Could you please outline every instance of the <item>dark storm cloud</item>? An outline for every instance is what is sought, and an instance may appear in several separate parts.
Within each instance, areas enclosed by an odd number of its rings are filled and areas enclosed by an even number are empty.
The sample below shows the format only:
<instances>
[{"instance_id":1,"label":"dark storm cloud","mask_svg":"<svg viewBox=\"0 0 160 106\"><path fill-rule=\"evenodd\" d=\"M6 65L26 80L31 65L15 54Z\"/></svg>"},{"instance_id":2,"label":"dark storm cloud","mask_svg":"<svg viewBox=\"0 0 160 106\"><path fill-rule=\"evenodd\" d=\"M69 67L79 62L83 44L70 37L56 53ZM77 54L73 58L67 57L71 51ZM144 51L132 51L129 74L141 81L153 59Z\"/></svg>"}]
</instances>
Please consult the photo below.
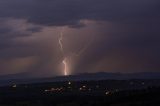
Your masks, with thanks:
<instances>
[{"instance_id":1,"label":"dark storm cloud","mask_svg":"<svg viewBox=\"0 0 160 106\"><path fill-rule=\"evenodd\" d=\"M2 35L7 33L11 31L11 29L9 28L0 28L0 34Z\"/></svg>"},{"instance_id":2,"label":"dark storm cloud","mask_svg":"<svg viewBox=\"0 0 160 106\"><path fill-rule=\"evenodd\" d=\"M30 27L32 28L28 28L27 31L30 31L34 33L35 32L40 32L42 29L42 27Z\"/></svg>"},{"instance_id":3,"label":"dark storm cloud","mask_svg":"<svg viewBox=\"0 0 160 106\"><path fill-rule=\"evenodd\" d=\"M0 26L1 24L0 29L0 50L3 49L12 48L10 47L15 47L15 48L19 46L25 46L22 44L20 45L13 41L13 39L20 37L30 36L32 33L33 32L41 31L41 27L39 26L29 25L24 21L20 20L16 20L8 19L9 18L4 19L0 18ZM1 58L1 56L4 57L4 55L2 55L0 56Z\"/></svg>"},{"instance_id":4,"label":"dark storm cloud","mask_svg":"<svg viewBox=\"0 0 160 106\"><path fill-rule=\"evenodd\" d=\"M7 1L2 0L0 3L1 7L0 12L0 16L3 17L21 18L25 18L30 22L46 25L53 25L57 26L62 25L60 26L67 25L75 25L79 24L79 20L83 19L104 20L117 21L121 21L130 20L130 21L142 19L157 18L160 16L159 14L160 4L159 0L133 0L127 1L129 0L123 0L119 1L119 0L114 1L108 0L13 0L5 0Z\"/></svg>"},{"instance_id":5,"label":"dark storm cloud","mask_svg":"<svg viewBox=\"0 0 160 106\"><path fill-rule=\"evenodd\" d=\"M13 64L15 60L21 63L24 59L28 65L36 61L36 63L27 70L31 70L29 71L39 70L43 71L42 74L48 72L42 70L48 70L52 71L55 66L61 63L63 56L57 55L61 54L55 50L58 46L57 41L58 37L48 37L49 33L43 29L50 27L55 28L59 26L67 26L72 29L77 29L79 30L88 27L86 23L82 22L82 20L91 20L95 22L101 22L106 24L101 27L96 29L92 29L93 32L97 33L95 41L91 45L87 50L80 58L77 65L74 67L76 71L75 73L93 71L113 71L128 72L134 69L138 71L156 71L160 69L160 55L159 57L160 49L160 13L159 15L160 7L160 0L0 0L0 60L9 59L9 62ZM68 40L73 47L73 52L80 44L72 45L74 38ZM82 31L78 36L85 35L86 31ZM23 40L21 42L17 41L17 38L22 38ZM83 37L78 40L80 41L84 41ZM40 37L34 35L39 33ZM111 23L107 27L107 22ZM33 37L26 41L30 36ZM58 70L56 67L54 70ZM52 48L54 50L51 52ZM18 60L15 58L20 58ZM40 33L44 31L44 33Z\"/></svg>"}]
</instances>

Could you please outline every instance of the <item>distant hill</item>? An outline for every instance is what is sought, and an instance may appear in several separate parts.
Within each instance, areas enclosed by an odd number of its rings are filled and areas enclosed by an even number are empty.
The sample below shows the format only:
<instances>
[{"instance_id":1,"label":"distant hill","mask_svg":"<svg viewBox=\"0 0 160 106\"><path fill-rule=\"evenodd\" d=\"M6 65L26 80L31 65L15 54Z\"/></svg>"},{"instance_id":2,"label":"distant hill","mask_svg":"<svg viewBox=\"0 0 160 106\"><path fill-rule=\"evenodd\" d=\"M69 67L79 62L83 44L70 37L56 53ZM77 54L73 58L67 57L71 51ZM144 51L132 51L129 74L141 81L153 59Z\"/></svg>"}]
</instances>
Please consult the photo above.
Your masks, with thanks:
<instances>
[{"instance_id":1,"label":"distant hill","mask_svg":"<svg viewBox=\"0 0 160 106\"><path fill-rule=\"evenodd\" d=\"M150 72L134 73L110 73L100 72L98 73L86 73L75 75L65 76L61 76L50 78L52 77L48 78L29 78L27 74L26 73L20 74L9 75L3 76L0 77L0 85L5 85L17 83L19 84L20 83L31 83L46 82L50 82L67 81L80 81L97 80L121 80L138 79L160 79L160 72Z\"/></svg>"}]
</instances>

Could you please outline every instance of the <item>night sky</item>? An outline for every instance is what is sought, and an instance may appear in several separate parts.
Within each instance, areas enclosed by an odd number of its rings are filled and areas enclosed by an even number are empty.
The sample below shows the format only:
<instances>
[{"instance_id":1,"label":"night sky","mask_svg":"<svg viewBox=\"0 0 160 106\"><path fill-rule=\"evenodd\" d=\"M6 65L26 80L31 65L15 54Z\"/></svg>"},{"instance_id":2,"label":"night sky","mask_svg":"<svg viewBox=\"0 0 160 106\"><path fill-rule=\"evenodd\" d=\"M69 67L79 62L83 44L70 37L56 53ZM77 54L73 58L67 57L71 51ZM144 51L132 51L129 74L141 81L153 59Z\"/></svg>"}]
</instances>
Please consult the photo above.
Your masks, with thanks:
<instances>
[{"instance_id":1,"label":"night sky","mask_svg":"<svg viewBox=\"0 0 160 106\"><path fill-rule=\"evenodd\" d=\"M0 0L0 75L17 74L24 73L32 77L41 77L63 75L64 66L62 62L66 57L67 59L68 74L88 73L97 72L119 72L123 73L146 72L160 72L160 0ZM63 34L62 45L63 43L63 52L61 51L59 43L60 34Z\"/></svg>"}]
</instances>

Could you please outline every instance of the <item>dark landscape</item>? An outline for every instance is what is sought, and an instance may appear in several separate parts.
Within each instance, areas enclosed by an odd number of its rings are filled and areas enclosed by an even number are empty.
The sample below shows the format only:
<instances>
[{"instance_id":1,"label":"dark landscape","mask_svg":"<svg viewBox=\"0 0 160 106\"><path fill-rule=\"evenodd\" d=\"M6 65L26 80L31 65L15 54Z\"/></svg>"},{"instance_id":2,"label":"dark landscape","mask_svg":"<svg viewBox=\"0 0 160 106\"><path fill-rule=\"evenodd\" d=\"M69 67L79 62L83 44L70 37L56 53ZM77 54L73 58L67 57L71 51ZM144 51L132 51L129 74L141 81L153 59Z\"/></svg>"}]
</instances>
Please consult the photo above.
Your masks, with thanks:
<instances>
[{"instance_id":1,"label":"dark landscape","mask_svg":"<svg viewBox=\"0 0 160 106\"><path fill-rule=\"evenodd\" d=\"M0 106L55 106L99 106L101 105L114 106L159 106L160 104L160 79L156 79L152 77L144 79L131 79L122 78L120 79L109 79L107 78L102 80L102 79L98 80L95 76L99 77L99 75L103 76L107 76L111 75L111 73L102 73L97 73L93 74L86 74L73 76L70 78L69 75L67 79L71 78L67 81L65 77L57 77L52 80L56 79L54 82L48 80L52 78L47 78L48 82L42 82L36 83L26 82L26 84L16 84L19 82L14 82L14 83L3 86L0 87ZM91 80L81 79L80 81L81 76L87 76L87 78L93 76L96 78L91 78ZM112 77L117 75L118 74L115 75L112 73ZM58 79L61 79L61 81L55 81ZM134 75L133 78L137 78ZM141 75L137 73L136 75ZM74 79L79 78L79 80Z\"/></svg>"}]
</instances>

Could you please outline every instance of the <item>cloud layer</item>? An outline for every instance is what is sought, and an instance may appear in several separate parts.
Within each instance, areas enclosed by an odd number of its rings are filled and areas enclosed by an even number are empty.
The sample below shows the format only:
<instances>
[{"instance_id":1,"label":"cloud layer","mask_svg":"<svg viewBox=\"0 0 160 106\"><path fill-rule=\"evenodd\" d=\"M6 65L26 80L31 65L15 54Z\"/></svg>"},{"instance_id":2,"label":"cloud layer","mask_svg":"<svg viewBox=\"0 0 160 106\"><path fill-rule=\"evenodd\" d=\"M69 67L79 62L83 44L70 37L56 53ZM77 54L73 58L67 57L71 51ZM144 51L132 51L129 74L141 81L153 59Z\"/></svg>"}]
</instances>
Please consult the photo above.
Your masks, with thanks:
<instances>
[{"instance_id":1,"label":"cloud layer","mask_svg":"<svg viewBox=\"0 0 160 106\"><path fill-rule=\"evenodd\" d=\"M65 52L65 56L69 58L71 73L74 74L86 72L97 72L101 71L112 72L131 72L154 71L160 71L160 29L159 31L160 25L160 0L114 0L116 1L110 0L13 0L1 0L0 3L0 50L0 74L11 74L27 72L31 76L49 76L62 75L63 68L61 63L64 57L59 48L58 41L59 35L63 28L64 40L63 40ZM80 56L73 55L81 52L85 48Z\"/></svg>"}]
</instances>

